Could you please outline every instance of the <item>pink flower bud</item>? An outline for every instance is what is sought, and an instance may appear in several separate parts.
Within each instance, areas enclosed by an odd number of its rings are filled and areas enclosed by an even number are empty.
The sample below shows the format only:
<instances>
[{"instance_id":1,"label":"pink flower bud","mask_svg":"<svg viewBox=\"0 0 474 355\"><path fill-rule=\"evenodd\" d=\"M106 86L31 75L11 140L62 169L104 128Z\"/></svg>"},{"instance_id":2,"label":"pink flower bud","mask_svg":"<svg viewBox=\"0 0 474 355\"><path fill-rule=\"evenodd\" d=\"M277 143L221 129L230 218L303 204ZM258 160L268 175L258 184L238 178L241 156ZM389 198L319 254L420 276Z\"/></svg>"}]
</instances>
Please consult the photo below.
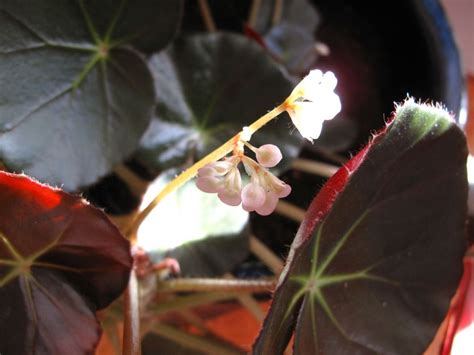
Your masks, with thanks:
<instances>
[{"instance_id":1,"label":"pink flower bud","mask_svg":"<svg viewBox=\"0 0 474 355\"><path fill-rule=\"evenodd\" d=\"M242 190L242 195L241 193L242 201L242 205L243 209L249 212L255 210L264 204L266 196L265 190L259 185L255 183L248 183Z\"/></svg>"},{"instance_id":2,"label":"pink flower bud","mask_svg":"<svg viewBox=\"0 0 474 355\"><path fill-rule=\"evenodd\" d=\"M222 190L218 192L218 196L221 201L226 204L232 206L238 206L241 202L241 198L240 191L235 191L222 189Z\"/></svg>"},{"instance_id":3,"label":"pink flower bud","mask_svg":"<svg viewBox=\"0 0 474 355\"><path fill-rule=\"evenodd\" d=\"M282 154L279 148L272 144L266 144L259 147L256 151L256 156L257 160L261 166L269 168L276 166L280 162L282 158Z\"/></svg>"},{"instance_id":4,"label":"pink flower bud","mask_svg":"<svg viewBox=\"0 0 474 355\"><path fill-rule=\"evenodd\" d=\"M272 214L275 209L279 200L277 195L276 194L272 192L267 192L264 204L255 210L259 215L266 216Z\"/></svg>"},{"instance_id":5,"label":"pink flower bud","mask_svg":"<svg viewBox=\"0 0 474 355\"><path fill-rule=\"evenodd\" d=\"M199 176L196 181L196 186L202 191L208 193L215 193L222 189L223 185L223 180L213 176Z\"/></svg>"}]
</instances>

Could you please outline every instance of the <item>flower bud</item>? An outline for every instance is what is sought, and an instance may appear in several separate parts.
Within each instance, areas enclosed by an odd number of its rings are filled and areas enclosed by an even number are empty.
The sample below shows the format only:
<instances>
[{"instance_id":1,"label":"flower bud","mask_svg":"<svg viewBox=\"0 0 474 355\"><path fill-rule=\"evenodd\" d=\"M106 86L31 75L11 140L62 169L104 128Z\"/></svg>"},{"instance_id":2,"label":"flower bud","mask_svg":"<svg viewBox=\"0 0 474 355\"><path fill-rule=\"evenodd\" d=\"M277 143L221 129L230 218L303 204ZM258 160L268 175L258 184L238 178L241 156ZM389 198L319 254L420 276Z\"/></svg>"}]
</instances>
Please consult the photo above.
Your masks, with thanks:
<instances>
[{"instance_id":1,"label":"flower bud","mask_svg":"<svg viewBox=\"0 0 474 355\"><path fill-rule=\"evenodd\" d=\"M276 145L270 144L266 144L259 147L256 151L256 158L259 164L264 167L270 168L276 166L280 162L282 158L282 154L280 150Z\"/></svg>"}]
</instances>

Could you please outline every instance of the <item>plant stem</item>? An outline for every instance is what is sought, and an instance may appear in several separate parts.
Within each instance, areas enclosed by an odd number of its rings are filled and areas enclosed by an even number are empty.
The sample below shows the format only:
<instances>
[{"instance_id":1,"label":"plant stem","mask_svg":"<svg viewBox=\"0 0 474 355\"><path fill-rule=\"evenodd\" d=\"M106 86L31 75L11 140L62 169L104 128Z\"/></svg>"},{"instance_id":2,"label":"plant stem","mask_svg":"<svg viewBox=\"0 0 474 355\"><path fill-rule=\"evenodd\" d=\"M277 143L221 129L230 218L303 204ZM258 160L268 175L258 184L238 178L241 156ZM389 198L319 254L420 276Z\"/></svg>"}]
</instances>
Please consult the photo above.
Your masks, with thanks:
<instances>
[{"instance_id":1,"label":"plant stem","mask_svg":"<svg viewBox=\"0 0 474 355\"><path fill-rule=\"evenodd\" d=\"M261 5L261 0L253 0L248 20L248 25L253 29L255 29L258 17L259 12Z\"/></svg>"},{"instance_id":2,"label":"plant stem","mask_svg":"<svg viewBox=\"0 0 474 355\"><path fill-rule=\"evenodd\" d=\"M170 301L162 302L158 304L150 306L150 308L154 315L160 315L170 311L181 310L199 306L205 304L213 303L214 302L225 301L233 299L236 297L236 293L221 293L223 292L215 293L216 292L210 293L200 293L192 294L188 296L178 296L174 299Z\"/></svg>"},{"instance_id":3,"label":"plant stem","mask_svg":"<svg viewBox=\"0 0 474 355\"><path fill-rule=\"evenodd\" d=\"M140 355L141 353L140 321L139 300L139 296L138 283L134 269L132 270L127 288L124 295L124 319L123 342L123 355Z\"/></svg>"},{"instance_id":4,"label":"plant stem","mask_svg":"<svg viewBox=\"0 0 474 355\"><path fill-rule=\"evenodd\" d=\"M279 24L281 20L283 8L283 0L275 0L275 4L273 14L272 21L272 25L275 26Z\"/></svg>"},{"instance_id":5,"label":"plant stem","mask_svg":"<svg viewBox=\"0 0 474 355\"><path fill-rule=\"evenodd\" d=\"M297 206L285 201L279 200L277 206L275 210L275 212L280 214L299 223L301 223L303 220L305 216L306 212L305 210Z\"/></svg>"},{"instance_id":6,"label":"plant stem","mask_svg":"<svg viewBox=\"0 0 474 355\"><path fill-rule=\"evenodd\" d=\"M169 194L184 184L193 177L197 175L199 169L200 169L206 165L222 158L231 152L239 140L241 131L234 136L218 148L204 157L179 175L162 189L150 204L142 211L138 214L126 232L126 234L133 242L136 238L136 233L140 225L143 221L156 206ZM253 134L262 127L280 114L285 111L287 103L285 102L270 111L248 126L250 134Z\"/></svg>"},{"instance_id":7,"label":"plant stem","mask_svg":"<svg viewBox=\"0 0 474 355\"><path fill-rule=\"evenodd\" d=\"M254 235L251 235L249 241L249 247L251 252L255 255L267 266L272 270L275 275L279 275L283 268L283 261L276 255L263 243Z\"/></svg>"},{"instance_id":8,"label":"plant stem","mask_svg":"<svg viewBox=\"0 0 474 355\"><path fill-rule=\"evenodd\" d=\"M268 292L274 289L275 285L275 280L237 280L199 278L181 278L179 279L174 279L160 282L158 286L158 292L223 292L227 293L232 292L234 293L239 292L249 293Z\"/></svg>"},{"instance_id":9,"label":"plant stem","mask_svg":"<svg viewBox=\"0 0 474 355\"><path fill-rule=\"evenodd\" d=\"M216 32L217 28L212 16L209 5L207 1L208 0L198 0L198 2L201 14L206 27L209 32Z\"/></svg>"},{"instance_id":10,"label":"plant stem","mask_svg":"<svg viewBox=\"0 0 474 355\"><path fill-rule=\"evenodd\" d=\"M293 165L292 163L292 168L305 172L312 174L317 175L328 178L335 174L339 167L333 165L311 160L299 158L299 159L294 160Z\"/></svg>"}]
</instances>

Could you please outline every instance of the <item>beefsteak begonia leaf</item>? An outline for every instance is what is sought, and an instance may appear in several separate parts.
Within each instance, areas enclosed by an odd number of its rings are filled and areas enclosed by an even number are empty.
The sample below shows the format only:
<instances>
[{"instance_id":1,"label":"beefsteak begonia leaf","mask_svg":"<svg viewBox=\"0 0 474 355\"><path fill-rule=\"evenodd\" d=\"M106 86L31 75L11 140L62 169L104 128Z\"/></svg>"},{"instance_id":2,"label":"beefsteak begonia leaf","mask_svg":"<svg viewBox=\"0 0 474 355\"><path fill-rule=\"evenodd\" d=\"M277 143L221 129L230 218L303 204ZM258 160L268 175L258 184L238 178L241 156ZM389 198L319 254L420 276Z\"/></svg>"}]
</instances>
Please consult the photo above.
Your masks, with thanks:
<instances>
[{"instance_id":1,"label":"beefsteak begonia leaf","mask_svg":"<svg viewBox=\"0 0 474 355\"><path fill-rule=\"evenodd\" d=\"M285 270L281 276L270 311L254 349L255 354L281 354L285 348L293 330L295 354L420 354L426 349L445 315L462 272L462 259L466 244L464 228L465 224L467 191L466 164L467 150L464 135L446 112L438 108L416 104L411 100L397 109L395 119L358 154L333 176L313 201L293 243Z\"/></svg>"},{"instance_id":2,"label":"beefsteak begonia leaf","mask_svg":"<svg viewBox=\"0 0 474 355\"><path fill-rule=\"evenodd\" d=\"M25 176L0 172L0 252L0 335L0 354L77 354L92 353L99 339L100 329L95 311L108 305L121 294L127 285L132 263L129 243L103 213L80 198L38 183Z\"/></svg>"},{"instance_id":3,"label":"beefsteak begonia leaf","mask_svg":"<svg viewBox=\"0 0 474 355\"><path fill-rule=\"evenodd\" d=\"M149 128L142 139L141 146L136 157L151 171L159 171L185 163L191 159L201 157L217 147L260 116L282 102L292 90L292 84L277 64L255 43L242 36L228 33L219 33L189 36L177 39L168 49L153 56L149 62L154 76L158 102L156 112ZM269 143L278 145L285 159L279 166L280 170L286 168L289 162L298 155L303 140L297 134L289 135L290 121L283 118L271 122L252 137L251 143L256 146Z\"/></svg>"},{"instance_id":4,"label":"beefsteak begonia leaf","mask_svg":"<svg viewBox=\"0 0 474 355\"><path fill-rule=\"evenodd\" d=\"M171 41L179 22L181 1L139 0L135 1L89 0L0 0L0 22L2 26L0 38L0 158L11 171L23 171L41 180L71 190L91 184L134 151L151 118L154 105L154 88L151 74L143 57L138 51L158 51Z\"/></svg>"}]
</instances>

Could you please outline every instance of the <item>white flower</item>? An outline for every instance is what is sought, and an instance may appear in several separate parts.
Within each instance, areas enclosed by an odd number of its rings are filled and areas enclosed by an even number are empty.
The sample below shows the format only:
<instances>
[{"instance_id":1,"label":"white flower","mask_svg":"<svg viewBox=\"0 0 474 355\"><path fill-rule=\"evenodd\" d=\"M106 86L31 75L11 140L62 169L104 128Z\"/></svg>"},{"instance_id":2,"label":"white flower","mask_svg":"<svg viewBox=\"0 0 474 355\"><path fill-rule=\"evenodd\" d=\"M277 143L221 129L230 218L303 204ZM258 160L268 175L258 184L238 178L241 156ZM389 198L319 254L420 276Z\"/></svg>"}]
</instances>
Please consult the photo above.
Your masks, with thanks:
<instances>
[{"instance_id":1,"label":"white flower","mask_svg":"<svg viewBox=\"0 0 474 355\"><path fill-rule=\"evenodd\" d=\"M302 136L311 141L318 138L321 132L324 121L332 119L341 109L341 103L338 95L334 92L337 82L335 75L331 72L327 72L324 74L319 70L312 70L294 89L289 97L293 100L287 104L287 111L296 127Z\"/></svg>"}]
</instances>

